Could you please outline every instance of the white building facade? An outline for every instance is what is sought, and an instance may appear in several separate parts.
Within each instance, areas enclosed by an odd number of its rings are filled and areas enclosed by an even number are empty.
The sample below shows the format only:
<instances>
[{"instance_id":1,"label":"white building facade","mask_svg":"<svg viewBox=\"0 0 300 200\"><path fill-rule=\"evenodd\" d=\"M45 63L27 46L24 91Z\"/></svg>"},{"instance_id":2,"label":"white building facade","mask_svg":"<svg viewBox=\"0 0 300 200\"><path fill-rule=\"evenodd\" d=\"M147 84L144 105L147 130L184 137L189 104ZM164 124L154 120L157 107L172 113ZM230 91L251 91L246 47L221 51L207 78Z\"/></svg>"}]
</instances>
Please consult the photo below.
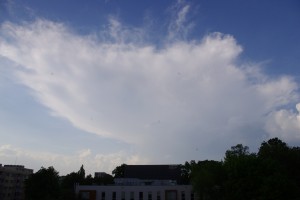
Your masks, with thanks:
<instances>
[{"instance_id":1,"label":"white building facade","mask_svg":"<svg viewBox=\"0 0 300 200\"><path fill-rule=\"evenodd\" d=\"M179 165L124 165L124 174L120 177L114 179L114 185L76 185L75 191L79 199L86 200L199 200L193 190L192 185L188 185L182 184L181 177L181 169Z\"/></svg>"},{"instance_id":2,"label":"white building facade","mask_svg":"<svg viewBox=\"0 0 300 200\"><path fill-rule=\"evenodd\" d=\"M76 194L83 200L196 200L198 199L196 195L193 191L191 185L147 185L127 186L123 186L113 185L109 186L83 185L76 185Z\"/></svg>"}]
</instances>

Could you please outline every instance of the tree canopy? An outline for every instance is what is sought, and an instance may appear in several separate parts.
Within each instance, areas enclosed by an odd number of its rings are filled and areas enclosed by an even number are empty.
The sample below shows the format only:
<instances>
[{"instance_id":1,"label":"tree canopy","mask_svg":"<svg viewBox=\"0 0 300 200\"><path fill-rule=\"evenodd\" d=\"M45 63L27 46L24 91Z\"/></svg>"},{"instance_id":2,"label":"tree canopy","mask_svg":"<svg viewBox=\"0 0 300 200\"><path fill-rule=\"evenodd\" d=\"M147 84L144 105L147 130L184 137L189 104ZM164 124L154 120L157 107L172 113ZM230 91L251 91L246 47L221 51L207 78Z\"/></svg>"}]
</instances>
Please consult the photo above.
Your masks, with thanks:
<instances>
[{"instance_id":1,"label":"tree canopy","mask_svg":"<svg viewBox=\"0 0 300 200\"><path fill-rule=\"evenodd\" d=\"M290 147L284 142L277 138L273 138L267 141L263 141L257 153L250 153L248 147L241 144L232 147L225 152L224 161L216 161L210 160L185 162L181 167L181 178L179 184L192 184L199 196L200 200L265 200L280 200L285 199L290 200L299 199L300 193L300 147ZM59 177L58 172L52 167L42 168L37 172L31 175L25 182L25 191L26 199L31 200L72 200L76 199L74 188L75 184L86 185L104 185L113 184L113 178L120 178L124 177L126 163L116 167L112 172L113 176L107 174L100 177L92 177L92 175L86 175L83 164L77 172L72 172L63 177Z\"/></svg>"},{"instance_id":2,"label":"tree canopy","mask_svg":"<svg viewBox=\"0 0 300 200\"><path fill-rule=\"evenodd\" d=\"M200 199L207 200L214 199L227 200L248 200L257 199L261 200L268 199L272 200L291 199L298 199L300 195L300 147L290 147L284 142L277 138L273 138L263 142L260 147L258 153L250 153L248 147L241 144L238 144L225 152L224 162L210 161L201 161L195 164L191 171L190 175L194 189L198 192Z\"/></svg>"},{"instance_id":3,"label":"tree canopy","mask_svg":"<svg viewBox=\"0 0 300 200\"><path fill-rule=\"evenodd\" d=\"M124 176L125 168L126 164L122 164L122 165L116 167L112 172L112 173L114 176L114 178L123 178Z\"/></svg>"},{"instance_id":4,"label":"tree canopy","mask_svg":"<svg viewBox=\"0 0 300 200\"><path fill-rule=\"evenodd\" d=\"M40 200L42 199L47 200L58 199L60 194L59 178L58 173L53 167L48 167L47 169L42 167L39 171L31 175L25 182L25 189L26 199L31 200Z\"/></svg>"},{"instance_id":5,"label":"tree canopy","mask_svg":"<svg viewBox=\"0 0 300 200\"><path fill-rule=\"evenodd\" d=\"M43 167L38 171L30 176L25 182L25 196L26 200L76 200L75 189L75 184L86 185L105 185L113 183L113 177L108 174L102 177L93 177L89 173L86 177L84 167L82 164L78 172L72 172L64 176L60 177L58 172L52 167L46 168Z\"/></svg>"}]
</instances>

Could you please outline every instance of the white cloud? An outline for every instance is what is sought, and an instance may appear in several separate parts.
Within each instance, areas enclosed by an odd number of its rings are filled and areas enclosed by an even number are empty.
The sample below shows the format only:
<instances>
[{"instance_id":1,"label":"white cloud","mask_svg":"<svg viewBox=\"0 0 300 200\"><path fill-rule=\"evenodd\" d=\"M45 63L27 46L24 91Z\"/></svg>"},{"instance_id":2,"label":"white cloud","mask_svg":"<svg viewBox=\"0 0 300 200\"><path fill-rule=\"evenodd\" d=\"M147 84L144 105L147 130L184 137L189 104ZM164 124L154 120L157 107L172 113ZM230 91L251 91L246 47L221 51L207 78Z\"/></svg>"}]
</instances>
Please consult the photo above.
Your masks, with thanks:
<instances>
[{"instance_id":1,"label":"white cloud","mask_svg":"<svg viewBox=\"0 0 300 200\"><path fill-rule=\"evenodd\" d=\"M60 154L49 152L38 152L22 148L18 148L11 145L2 145L0 148L0 155L2 164L6 163L15 164L21 164L28 168L34 168L36 172L41 166L46 167L50 166L54 166L55 169L60 172L60 175L65 175L74 171L77 172L83 163L86 173L93 173L97 171L104 171L108 173L111 173L113 169L121 163L136 164L145 163L147 160L142 158L137 155L129 155L124 152L116 152L108 154L103 155L99 154L92 154L89 149L84 149L79 152L79 154L68 155Z\"/></svg>"},{"instance_id":2,"label":"white cloud","mask_svg":"<svg viewBox=\"0 0 300 200\"><path fill-rule=\"evenodd\" d=\"M297 84L289 77L284 76L280 78L275 80L271 80L265 81L265 82L258 85L257 88L258 90L265 99L265 103L266 103L265 107L267 110L271 110L275 109L280 106L290 104L288 103L297 101L299 96L297 92L297 88L298 88Z\"/></svg>"},{"instance_id":3,"label":"white cloud","mask_svg":"<svg viewBox=\"0 0 300 200\"><path fill-rule=\"evenodd\" d=\"M168 39L171 40L176 40L185 39L188 34L193 27L194 26L193 22L188 21L187 17L190 11L190 5L184 1L180 0L178 0L169 10L171 14L171 20L168 29Z\"/></svg>"},{"instance_id":4,"label":"white cloud","mask_svg":"<svg viewBox=\"0 0 300 200\"><path fill-rule=\"evenodd\" d=\"M109 21L108 30L103 31L102 34L105 35L104 38L104 40L106 40L111 37L112 41L119 43L125 43L129 41L133 41L136 42L140 41L141 37L143 36L143 32L142 29L135 28L123 26L119 20L115 17L114 16L110 16L108 20Z\"/></svg>"},{"instance_id":5,"label":"white cloud","mask_svg":"<svg viewBox=\"0 0 300 200\"><path fill-rule=\"evenodd\" d=\"M134 150L124 154L137 155L123 160L124 153L117 155L113 154L113 160L104 155L97 155L101 162L111 160L115 163L123 161L142 162L141 157L145 157L145 162L181 162L192 159L219 159L226 149L238 142L253 141L260 142L264 134L274 134L268 128L264 129L266 121L273 117L271 113L284 106L288 106L299 100L297 92L298 85L289 76L272 79L258 70L259 66L253 64L245 68L243 64L236 64L242 49L232 36L216 33L208 35L200 41L190 42L179 41L167 44L159 49L152 45L131 42L126 44L126 37L130 30L126 29L124 35L121 23L111 20L112 27L108 32L115 38L114 42L101 40L94 37L77 35L63 25L43 20L21 25L6 23L1 27L0 55L20 65L13 69L20 82L30 88L35 98L50 109L53 115L66 119L76 127L88 132L123 141L132 144ZM90 159L92 153L87 149L81 153L83 159ZM181 16L182 20L189 8L185 8ZM294 138L298 137L298 132L292 132ZM284 130L281 134L288 134Z\"/></svg>"},{"instance_id":6,"label":"white cloud","mask_svg":"<svg viewBox=\"0 0 300 200\"><path fill-rule=\"evenodd\" d=\"M79 154L79 158L82 158L80 159L87 157L91 155L91 150L89 149L84 149L80 151Z\"/></svg>"},{"instance_id":7,"label":"white cloud","mask_svg":"<svg viewBox=\"0 0 300 200\"><path fill-rule=\"evenodd\" d=\"M273 137L283 138L286 141L291 142L295 142L297 143L300 139L300 113L299 115L300 109L300 104L299 102L296 106L296 112L292 110L283 109L276 111L273 112L269 115L268 120L266 124L266 129L270 134Z\"/></svg>"}]
</instances>

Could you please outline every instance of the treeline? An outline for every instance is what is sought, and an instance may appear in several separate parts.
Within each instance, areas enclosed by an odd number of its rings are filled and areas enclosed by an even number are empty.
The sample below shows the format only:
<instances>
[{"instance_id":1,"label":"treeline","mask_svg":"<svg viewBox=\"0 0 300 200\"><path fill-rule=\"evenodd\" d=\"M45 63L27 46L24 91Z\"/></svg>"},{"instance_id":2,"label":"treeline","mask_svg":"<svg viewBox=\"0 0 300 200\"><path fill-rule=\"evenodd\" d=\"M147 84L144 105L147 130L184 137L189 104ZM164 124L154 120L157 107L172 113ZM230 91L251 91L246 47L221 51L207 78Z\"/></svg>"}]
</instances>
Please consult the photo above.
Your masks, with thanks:
<instances>
[{"instance_id":1,"label":"treeline","mask_svg":"<svg viewBox=\"0 0 300 200\"><path fill-rule=\"evenodd\" d=\"M92 177L92 175L85 175L85 171L83 165L82 165L78 172L73 172L65 176L59 176L59 172L52 167L44 168L43 167L38 171L30 176L25 182L25 199L28 200L73 200L77 199L75 192L75 184L86 185L108 185L113 184L113 176L106 174L100 177Z\"/></svg>"},{"instance_id":2,"label":"treeline","mask_svg":"<svg viewBox=\"0 0 300 200\"><path fill-rule=\"evenodd\" d=\"M261 144L258 153L250 153L248 147L241 144L232 147L225 152L224 161L215 161L211 160L186 162L181 166L181 178L178 184L192 184L200 199L201 200L280 200L285 199L287 200L300 199L300 147L290 147L285 143L277 138L273 138ZM73 172L65 176L60 177L58 172L52 167L46 168L42 168L37 172L31 175L25 182L25 196L27 200L72 200L76 199L74 190L75 184L86 185L109 185L114 183L113 178L124 177L125 164L116 167L112 172L113 176L107 174L102 177L93 177L90 175L85 176L85 171L82 165L78 172Z\"/></svg>"},{"instance_id":3,"label":"treeline","mask_svg":"<svg viewBox=\"0 0 300 200\"><path fill-rule=\"evenodd\" d=\"M273 138L261 144L258 153L250 153L248 147L241 144L231 147L231 149L226 151L224 161L208 161L210 160L195 162L196 161L186 162L182 167L182 179L191 183L199 196L200 200L287 200L300 199L300 147L291 147L277 138Z\"/></svg>"}]
</instances>

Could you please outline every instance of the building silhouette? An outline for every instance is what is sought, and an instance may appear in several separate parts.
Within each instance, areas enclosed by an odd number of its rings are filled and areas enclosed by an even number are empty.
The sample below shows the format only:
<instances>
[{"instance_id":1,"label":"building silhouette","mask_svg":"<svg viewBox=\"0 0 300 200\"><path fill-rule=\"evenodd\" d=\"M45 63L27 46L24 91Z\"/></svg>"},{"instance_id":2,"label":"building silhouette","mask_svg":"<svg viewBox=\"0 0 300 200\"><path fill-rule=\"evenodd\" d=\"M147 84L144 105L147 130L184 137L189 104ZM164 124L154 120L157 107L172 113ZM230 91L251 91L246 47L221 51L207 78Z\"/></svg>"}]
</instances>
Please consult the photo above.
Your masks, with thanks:
<instances>
[{"instance_id":1,"label":"building silhouette","mask_svg":"<svg viewBox=\"0 0 300 200\"><path fill-rule=\"evenodd\" d=\"M25 199L24 192L24 183L25 179L27 179L29 175L33 173L33 169L28 169L21 165L4 165L3 167L1 163L0 166L0 199L3 200L23 200Z\"/></svg>"}]
</instances>

